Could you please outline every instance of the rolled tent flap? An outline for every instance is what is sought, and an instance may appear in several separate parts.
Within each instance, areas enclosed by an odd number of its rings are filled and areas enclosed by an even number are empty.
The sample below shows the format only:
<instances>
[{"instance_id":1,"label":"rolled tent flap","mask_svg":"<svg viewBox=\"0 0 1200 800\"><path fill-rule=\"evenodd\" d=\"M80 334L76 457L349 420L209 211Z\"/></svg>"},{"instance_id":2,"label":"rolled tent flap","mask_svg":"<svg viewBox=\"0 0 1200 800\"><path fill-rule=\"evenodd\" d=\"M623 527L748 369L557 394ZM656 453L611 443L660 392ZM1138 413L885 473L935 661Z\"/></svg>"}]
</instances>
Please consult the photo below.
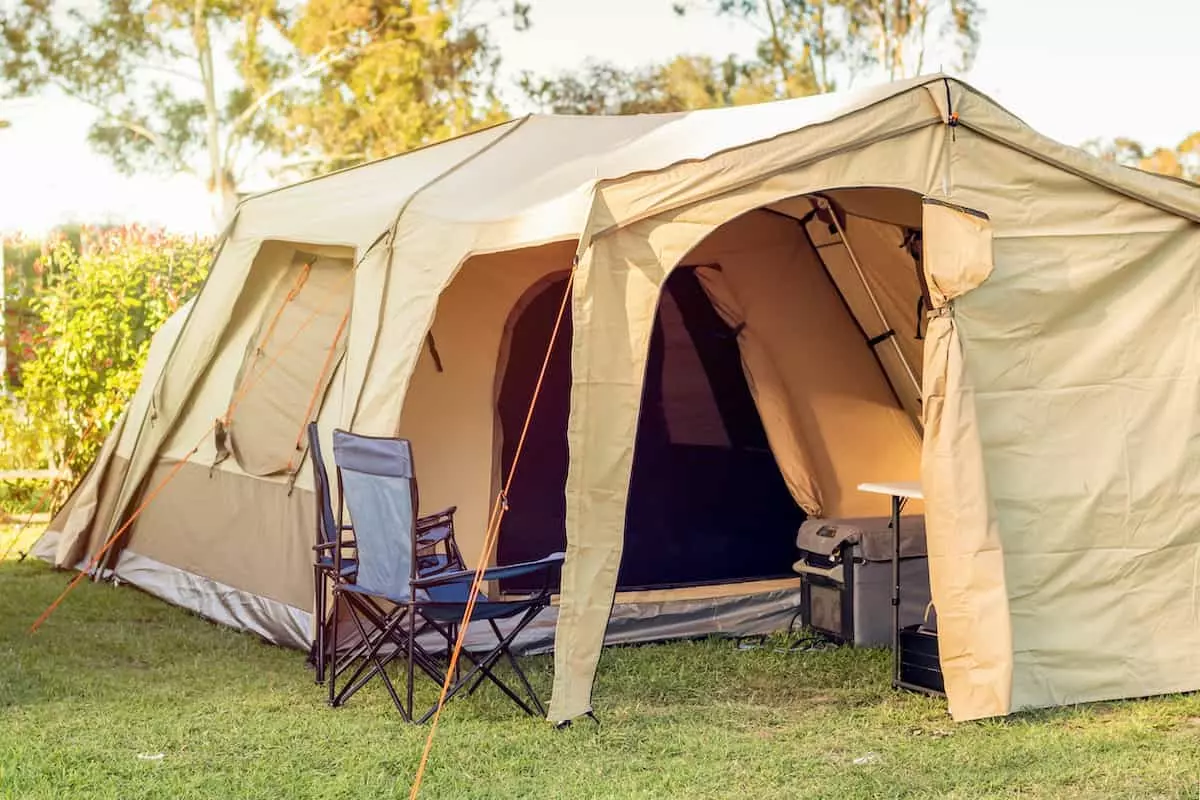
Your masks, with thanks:
<instances>
[{"instance_id":1,"label":"rolled tent flap","mask_svg":"<svg viewBox=\"0 0 1200 800\"><path fill-rule=\"evenodd\" d=\"M926 202L923 230L924 266L937 313L931 319L926 336L923 386L924 438L921 474L924 494L931 593L937 612L940 657L951 714L956 721L1007 714L1011 708L1013 660L1012 633L1003 554L996 514L989 497L974 392L966 372L962 342L948 300L980 284L991 273L991 231L985 217L936 202ZM934 291L935 275L941 290Z\"/></svg>"},{"instance_id":2,"label":"rolled tent flap","mask_svg":"<svg viewBox=\"0 0 1200 800\"><path fill-rule=\"evenodd\" d=\"M923 203L923 220L924 268L932 306L939 309L954 299L979 286L991 275L993 268L993 239L991 223L985 215L979 212L954 206L932 198L926 198Z\"/></svg>"}]
</instances>

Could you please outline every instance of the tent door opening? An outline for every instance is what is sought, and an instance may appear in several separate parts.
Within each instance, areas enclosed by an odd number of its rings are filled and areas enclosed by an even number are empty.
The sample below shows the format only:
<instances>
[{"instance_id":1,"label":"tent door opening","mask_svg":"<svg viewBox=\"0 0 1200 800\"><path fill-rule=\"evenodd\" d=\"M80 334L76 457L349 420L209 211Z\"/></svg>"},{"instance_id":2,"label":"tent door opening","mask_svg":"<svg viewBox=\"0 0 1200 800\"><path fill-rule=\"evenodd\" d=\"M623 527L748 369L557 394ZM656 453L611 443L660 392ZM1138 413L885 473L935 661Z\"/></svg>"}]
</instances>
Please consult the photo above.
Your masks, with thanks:
<instances>
[{"instance_id":1,"label":"tent door opening","mask_svg":"<svg viewBox=\"0 0 1200 800\"><path fill-rule=\"evenodd\" d=\"M727 325L710 302L694 270L704 268L678 268L665 283L651 339L627 508L624 553L618 577L618 591L658 589L792 577L795 532L805 516L791 495L772 454L741 364L736 331ZM498 541L498 562L511 563L565 548L565 487L569 460L567 437L571 380L571 327L568 307L532 421ZM566 283L564 275L537 288L515 320L497 402L501 439L501 475L509 468ZM517 579L501 582L502 591L521 591L527 588Z\"/></svg>"}]
</instances>

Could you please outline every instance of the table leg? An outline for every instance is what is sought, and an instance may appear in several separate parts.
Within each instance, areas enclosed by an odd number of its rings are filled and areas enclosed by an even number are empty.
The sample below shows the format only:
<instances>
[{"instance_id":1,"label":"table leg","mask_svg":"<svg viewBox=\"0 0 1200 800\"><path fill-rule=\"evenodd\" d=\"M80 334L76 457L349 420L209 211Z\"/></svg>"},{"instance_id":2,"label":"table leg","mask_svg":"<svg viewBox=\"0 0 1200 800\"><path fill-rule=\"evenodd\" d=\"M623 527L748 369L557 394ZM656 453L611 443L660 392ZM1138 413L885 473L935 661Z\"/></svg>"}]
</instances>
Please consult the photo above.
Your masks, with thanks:
<instances>
[{"instance_id":1,"label":"table leg","mask_svg":"<svg viewBox=\"0 0 1200 800\"><path fill-rule=\"evenodd\" d=\"M893 617L892 634L893 656L893 669L892 684L893 688L897 688L900 682L900 644L899 640L900 620L900 514L903 503L903 498L893 495L892 504L893 552L892 567L893 589L891 598Z\"/></svg>"}]
</instances>

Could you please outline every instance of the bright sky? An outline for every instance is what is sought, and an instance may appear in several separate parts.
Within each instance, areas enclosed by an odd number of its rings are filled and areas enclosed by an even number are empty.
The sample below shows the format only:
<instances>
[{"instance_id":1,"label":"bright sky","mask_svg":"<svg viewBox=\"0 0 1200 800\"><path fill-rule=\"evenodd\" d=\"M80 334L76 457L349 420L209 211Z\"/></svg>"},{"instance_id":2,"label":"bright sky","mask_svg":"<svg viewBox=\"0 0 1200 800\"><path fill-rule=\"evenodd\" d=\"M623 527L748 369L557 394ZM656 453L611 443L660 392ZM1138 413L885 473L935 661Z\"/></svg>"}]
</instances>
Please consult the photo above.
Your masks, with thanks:
<instances>
[{"instance_id":1,"label":"bright sky","mask_svg":"<svg viewBox=\"0 0 1200 800\"><path fill-rule=\"evenodd\" d=\"M1200 0L1142 0L1117 12L1104 9L1113 0L984 0L988 10L976 65L965 78L1040 131L1067 144L1078 144L1090 138L1126 135L1152 145L1174 145L1200 126L1200 107L1196 100L1200 63L1195 36L1200 27ZM0 101L0 117L12 121L11 127L0 130L0 231L35 233L65 221L136 221L186 231L207 231L211 226L208 200L201 184L188 178L122 177L88 147L85 134L91 117L86 109L61 100ZM518 34L506 29L496 31L510 81L524 69L540 73L576 68L588 57L629 66L660 60L682 52L719 56L751 53L757 34L740 22L694 13L681 19L671 11L672 0L533 0L533 30Z\"/></svg>"}]
</instances>

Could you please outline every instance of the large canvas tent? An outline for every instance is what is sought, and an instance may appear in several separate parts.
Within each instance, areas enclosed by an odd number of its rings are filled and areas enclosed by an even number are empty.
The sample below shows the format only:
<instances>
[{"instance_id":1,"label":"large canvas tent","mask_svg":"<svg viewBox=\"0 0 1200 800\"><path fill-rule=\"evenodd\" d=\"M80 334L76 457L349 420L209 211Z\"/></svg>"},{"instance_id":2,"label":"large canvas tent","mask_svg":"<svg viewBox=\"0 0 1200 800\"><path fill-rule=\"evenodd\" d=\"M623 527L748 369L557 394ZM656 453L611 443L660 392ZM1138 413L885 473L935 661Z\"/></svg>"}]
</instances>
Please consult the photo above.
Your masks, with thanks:
<instances>
[{"instance_id":1,"label":"large canvas tent","mask_svg":"<svg viewBox=\"0 0 1200 800\"><path fill-rule=\"evenodd\" d=\"M655 592L705 584L709 595L749 596L783 573L798 518L885 515L888 501L854 491L861 480L923 480L931 583L950 710L957 720L1005 714L1021 708L1200 689L1200 501L1196 300L1200 257L1200 188L1102 162L1043 137L965 83L939 75L853 92L735 109L617 118L526 117L418 151L253 197L240 204L202 293L156 340L142 386L96 464L53 523L39 550L61 566L78 566L154 496L104 561L120 577L180 605L284 643L304 644L310 635L312 498L301 434L304 422L413 439L424 506L457 505L465 552L477 550L505 467L557 300L571 286L568 343L553 354L527 479L516 486L499 550L517 558L564 536L568 545L557 618L552 720L584 714L618 587L640 590L640 614L664 608Z\"/></svg>"}]
</instances>

